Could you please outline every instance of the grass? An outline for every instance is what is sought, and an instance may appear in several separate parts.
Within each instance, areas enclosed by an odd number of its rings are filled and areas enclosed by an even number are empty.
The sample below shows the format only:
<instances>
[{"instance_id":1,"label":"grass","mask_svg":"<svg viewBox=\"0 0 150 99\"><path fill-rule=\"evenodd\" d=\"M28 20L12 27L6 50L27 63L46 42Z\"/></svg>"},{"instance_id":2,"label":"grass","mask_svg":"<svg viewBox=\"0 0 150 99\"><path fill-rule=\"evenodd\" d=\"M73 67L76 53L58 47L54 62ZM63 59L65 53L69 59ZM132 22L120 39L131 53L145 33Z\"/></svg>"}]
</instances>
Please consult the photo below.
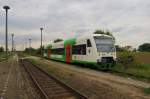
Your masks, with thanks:
<instances>
[{"instance_id":1,"label":"grass","mask_svg":"<svg viewBox=\"0 0 150 99\"><path fill-rule=\"evenodd\" d=\"M150 80L150 64L144 63L141 61L135 58L140 54L141 54L141 53L137 52L118 52L117 55L119 57L120 61L118 62L117 62L116 66L113 67L112 70L115 74L115 72L120 75L123 76L130 76L137 79L147 81L149 82ZM38 64L42 66L39 68L41 68L49 73L50 71L50 73L53 72L53 71L49 69L49 66L41 64ZM128 61L128 56L132 56L133 57L133 61ZM37 62L35 60L31 59L29 60L33 61L31 62L37 64ZM143 53L143 51L142 54L149 54L147 53Z\"/></svg>"},{"instance_id":2,"label":"grass","mask_svg":"<svg viewBox=\"0 0 150 99\"><path fill-rule=\"evenodd\" d=\"M148 88L144 88L144 92L148 94L150 94L150 87Z\"/></svg>"},{"instance_id":3,"label":"grass","mask_svg":"<svg viewBox=\"0 0 150 99\"><path fill-rule=\"evenodd\" d=\"M69 81L66 75L65 77L63 73L62 75L58 74L59 72L59 70L55 68L53 68L51 67L50 69L50 66L46 64L42 64L31 58L28 58L28 59L31 63L35 65L44 71L53 76L56 78L60 79L62 81L67 84L68 82L69 84L70 80Z\"/></svg>"},{"instance_id":4,"label":"grass","mask_svg":"<svg viewBox=\"0 0 150 99\"><path fill-rule=\"evenodd\" d=\"M33 56L24 52L20 52L18 53L17 53L20 58L27 57Z\"/></svg>"},{"instance_id":5,"label":"grass","mask_svg":"<svg viewBox=\"0 0 150 99\"><path fill-rule=\"evenodd\" d=\"M118 64L111 70L118 72L123 74L121 75L125 75L125 74L136 77L136 78L145 80L146 78L148 82L149 80L150 82L150 65L145 65L147 64L143 65L140 66L144 66L142 68L136 67L138 68L134 68L130 67L126 69L124 67L122 64Z\"/></svg>"},{"instance_id":6,"label":"grass","mask_svg":"<svg viewBox=\"0 0 150 99\"><path fill-rule=\"evenodd\" d=\"M141 60L136 59L136 58L140 53L141 55L141 53L133 52L120 52L118 53L117 53L119 60L117 63L115 67L113 67L112 71L118 72L122 75L126 75L127 76L129 75L134 77L140 80L143 80L150 81L150 64L142 62ZM128 61L128 57L131 56L132 56L133 60L132 61ZM148 54L146 53L142 53L143 54Z\"/></svg>"},{"instance_id":7,"label":"grass","mask_svg":"<svg viewBox=\"0 0 150 99\"><path fill-rule=\"evenodd\" d=\"M29 61L40 68L45 71L49 74L51 74L55 71L52 71L52 70L48 68L49 66L45 64L44 65L39 63L40 62L35 61L34 59L28 58Z\"/></svg>"},{"instance_id":8,"label":"grass","mask_svg":"<svg viewBox=\"0 0 150 99\"><path fill-rule=\"evenodd\" d=\"M5 52L0 52L0 62L6 60L12 56L13 54L10 52L9 51L7 55Z\"/></svg>"},{"instance_id":9,"label":"grass","mask_svg":"<svg viewBox=\"0 0 150 99\"><path fill-rule=\"evenodd\" d=\"M112 71L119 72L118 74L117 72L117 75L129 77L144 81L148 81L149 83L150 79L150 64L142 64L144 63L137 61L135 58L134 61L130 62L126 64L126 62L124 63L116 63L118 64L114 67L113 67ZM40 68L48 73L48 74L53 75L54 75L60 79L64 81L63 82L67 83L69 82L68 78L61 75L62 76L58 76L57 72L59 72L53 68L48 68L50 67L46 64L44 64L40 63L33 59L29 58L29 59L32 63L36 65ZM150 88L146 88L142 89L144 93L149 94L150 94ZM124 60L123 61L127 59L124 59L125 58L129 55L130 54L125 53L123 57ZM131 53L130 56L131 54L133 55L137 55L137 53ZM123 66L125 65L129 65L127 67ZM133 56L134 58L136 57L134 56Z\"/></svg>"}]
</instances>

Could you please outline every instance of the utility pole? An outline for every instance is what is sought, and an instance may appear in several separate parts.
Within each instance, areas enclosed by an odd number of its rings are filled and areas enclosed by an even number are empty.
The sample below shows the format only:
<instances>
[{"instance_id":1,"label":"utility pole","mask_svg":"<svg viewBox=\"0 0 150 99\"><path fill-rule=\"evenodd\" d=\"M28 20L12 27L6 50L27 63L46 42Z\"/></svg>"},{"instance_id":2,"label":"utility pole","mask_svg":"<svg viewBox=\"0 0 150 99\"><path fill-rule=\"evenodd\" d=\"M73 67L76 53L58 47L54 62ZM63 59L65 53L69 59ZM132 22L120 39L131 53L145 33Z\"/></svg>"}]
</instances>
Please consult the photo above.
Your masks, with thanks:
<instances>
[{"instance_id":1,"label":"utility pole","mask_svg":"<svg viewBox=\"0 0 150 99\"><path fill-rule=\"evenodd\" d=\"M28 48L28 42L25 42L25 49Z\"/></svg>"},{"instance_id":2,"label":"utility pole","mask_svg":"<svg viewBox=\"0 0 150 99\"><path fill-rule=\"evenodd\" d=\"M41 48L40 46L41 50L41 56L43 56L43 52L42 43L42 35L43 27L40 28L41 32Z\"/></svg>"},{"instance_id":3,"label":"utility pole","mask_svg":"<svg viewBox=\"0 0 150 99\"><path fill-rule=\"evenodd\" d=\"M14 34L12 34L12 53L14 50L14 42L13 37L14 39Z\"/></svg>"},{"instance_id":4,"label":"utility pole","mask_svg":"<svg viewBox=\"0 0 150 99\"><path fill-rule=\"evenodd\" d=\"M31 55L31 38L29 38L29 51Z\"/></svg>"},{"instance_id":5,"label":"utility pole","mask_svg":"<svg viewBox=\"0 0 150 99\"><path fill-rule=\"evenodd\" d=\"M29 38L29 48L31 48L31 38Z\"/></svg>"},{"instance_id":6,"label":"utility pole","mask_svg":"<svg viewBox=\"0 0 150 99\"><path fill-rule=\"evenodd\" d=\"M8 10L11 8L8 6L3 6L3 10L4 8L6 12L6 53L8 53L8 36L7 38L8 34L8 24L7 26L8 20L7 22L8 18Z\"/></svg>"}]
</instances>

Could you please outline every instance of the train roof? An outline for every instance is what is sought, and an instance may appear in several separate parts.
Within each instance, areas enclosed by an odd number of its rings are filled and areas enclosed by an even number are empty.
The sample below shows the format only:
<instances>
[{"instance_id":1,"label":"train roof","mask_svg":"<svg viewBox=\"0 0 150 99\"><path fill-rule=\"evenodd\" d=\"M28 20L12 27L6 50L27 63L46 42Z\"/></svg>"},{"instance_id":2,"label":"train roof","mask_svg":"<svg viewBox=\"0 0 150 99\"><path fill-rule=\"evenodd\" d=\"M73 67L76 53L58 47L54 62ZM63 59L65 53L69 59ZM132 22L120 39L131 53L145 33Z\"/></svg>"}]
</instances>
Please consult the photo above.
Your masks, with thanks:
<instances>
[{"instance_id":1,"label":"train roof","mask_svg":"<svg viewBox=\"0 0 150 99\"><path fill-rule=\"evenodd\" d=\"M69 43L70 44L74 44L77 38L79 39L86 38L90 38L96 36L102 36L109 37L113 38L111 36L103 34L87 34L89 35L85 35L78 37L77 37L66 39L62 41L54 43L55 42L52 42L46 45L44 45L44 48L51 48L53 44L54 45L63 45L64 44L65 45Z\"/></svg>"}]
</instances>

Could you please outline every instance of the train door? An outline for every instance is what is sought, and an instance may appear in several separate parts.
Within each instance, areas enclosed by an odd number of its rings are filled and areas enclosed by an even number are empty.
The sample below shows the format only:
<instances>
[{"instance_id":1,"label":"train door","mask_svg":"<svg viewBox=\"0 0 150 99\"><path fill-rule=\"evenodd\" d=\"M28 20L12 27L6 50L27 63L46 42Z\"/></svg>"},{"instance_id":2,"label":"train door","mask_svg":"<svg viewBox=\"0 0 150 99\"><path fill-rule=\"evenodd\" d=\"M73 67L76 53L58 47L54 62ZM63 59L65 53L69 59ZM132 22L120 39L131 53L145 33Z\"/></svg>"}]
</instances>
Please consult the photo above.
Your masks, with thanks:
<instances>
[{"instance_id":1,"label":"train door","mask_svg":"<svg viewBox=\"0 0 150 99\"><path fill-rule=\"evenodd\" d=\"M91 61L93 57L92 54L92 47L91 40L89 39L87 39L87 44L86 51L87 53L86 54L87 58L86 56L87 61Z\"/></svg>"},{"instance_id":2,"label":"train door","mask_svg":"<svg viewBox=\"0 0 150 99\"><path fill-rule=\"evenodd\" d=\"M87 39L87 55L91 55L92 45L90 39Z\"/></svg>"},{"instance_id":3,"label":"train door","mask_svg":"<svg viewBox=\"0 0 150 99\"><path fill-rule=\"evenodd\" d=\"M67 45L66 48L66 62L69 63L70 63L71 59L71 45Z\"/></svg>"}]
</instances>

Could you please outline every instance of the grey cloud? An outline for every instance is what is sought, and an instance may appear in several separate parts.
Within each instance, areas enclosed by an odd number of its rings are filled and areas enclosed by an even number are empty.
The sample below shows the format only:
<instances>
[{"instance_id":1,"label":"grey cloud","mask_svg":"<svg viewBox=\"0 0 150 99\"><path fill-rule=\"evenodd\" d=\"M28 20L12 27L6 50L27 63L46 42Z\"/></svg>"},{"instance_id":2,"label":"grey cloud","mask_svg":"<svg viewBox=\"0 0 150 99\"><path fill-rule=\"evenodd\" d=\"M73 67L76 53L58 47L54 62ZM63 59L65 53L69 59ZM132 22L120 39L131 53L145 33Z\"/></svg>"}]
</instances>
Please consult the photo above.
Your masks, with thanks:
<instances>
[{"instance_id":1,"label":"grey cloud","mask_svg":"<svg viewBox=\"0 0 150 99\"><path fill-rule=\"evenodd\" d=\"M45 42L48 42L58 37L67 38L72 37L76 35L85 35L89 33L91 33L98 28L107 29L113 32L116 37L117 41L117 43L121 45L126 44L130 44L136 47L141 43L145 41L149 41L150 37L149 31L149 27L148 26L150 22L149 17L150 17L150 13L148 13L150 10L150 1L148 0L112 0L10 0L3 0L3 2L0 1L0 6L7 4L11 6L11 10L9 12L9 31L12 33L16 33L17 37L16 40L21 41L25 40L24 39L24 38L33 37L33 43L34 41L36 46L39 46L39 39L40 33L39 28L40 26L44 26L44 36ZM2 12L1 10L2 14L0 24L1 27L4 28L4 11ZM139 37L142 35L146 35L148 36ZM4 32L4 29L1 29L2 32ZM141 41L139 42L134 42L136 41ZM74 32L74 34L70 33ZM132 42L130 41L135 40ZM141 40L138 39L140 38Z\"/></svg>"}]
</instances>

